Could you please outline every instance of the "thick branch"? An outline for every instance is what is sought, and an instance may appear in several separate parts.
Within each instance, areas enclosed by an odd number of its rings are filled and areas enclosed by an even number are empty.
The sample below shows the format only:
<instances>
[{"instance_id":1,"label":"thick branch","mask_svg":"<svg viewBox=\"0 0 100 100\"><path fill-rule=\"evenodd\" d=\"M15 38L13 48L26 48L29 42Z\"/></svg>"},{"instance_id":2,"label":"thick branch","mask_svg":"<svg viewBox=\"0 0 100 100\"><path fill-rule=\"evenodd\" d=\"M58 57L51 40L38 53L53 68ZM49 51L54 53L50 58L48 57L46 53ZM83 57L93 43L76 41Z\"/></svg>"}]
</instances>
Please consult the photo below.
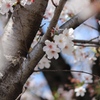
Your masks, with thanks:
<instances>
[{"instance_id":1,"label":"thick branch","mask_svg":"<svg viewBox=\"0 0 100 100\"><path fill-rule=\"evenodd\" d=\"M29 55L30 56L30 60L27 60L27 61L23 63L23 68L22 79L21 77L22 84L26 81L25 79L27 76L27 79L32 72L33 72L35 67L40 60L43 56L44 55L43 48L45 40L50 39L51 39L51 31L53 28L54 27L55 27L57 23L61 12L63 8L65 3L66 3L66 0L60 0L59 6L55 9L54 16L52 19L50 24L48 28L46 33L41 40Z\"/></svg>"},{"instance_id":2,"label":"thick branch","mask_svg":"<svg viewBox=\"0 0 100 100\"><path fill-rule=\"evenodd\" d=\"M95 15L98 10L99 9L96 9L94 4L91 4L88 8L84 8L81 12L74 16L69 20L65 22L61 27L60 25L60 29L71 28L76 28L77 27L89 18L94 15ZM100 3L99 4L100 6Z\"/></svg>"}]
</instances>

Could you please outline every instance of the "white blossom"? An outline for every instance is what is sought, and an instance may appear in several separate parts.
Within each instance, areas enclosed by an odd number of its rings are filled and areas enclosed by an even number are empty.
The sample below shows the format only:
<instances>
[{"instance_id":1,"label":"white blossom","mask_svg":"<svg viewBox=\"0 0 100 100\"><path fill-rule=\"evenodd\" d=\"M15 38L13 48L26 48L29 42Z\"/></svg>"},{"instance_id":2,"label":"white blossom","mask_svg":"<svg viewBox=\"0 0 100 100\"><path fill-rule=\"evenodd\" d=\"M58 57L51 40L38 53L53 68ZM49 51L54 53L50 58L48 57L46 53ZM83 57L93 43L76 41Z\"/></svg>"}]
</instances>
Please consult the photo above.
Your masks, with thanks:
<instances>
[{"instance_id":1,"label":"white blossom","mask_svg":"<svg viewBox=\"0 0 100 100\"><path fill-rule=\"evenodd\" d=\"M45 57L47 56L44 56L40 61L36 67L35 70L38 70L38 68L41 69L46 68L50 68L50 62L52 62Z\"/></svg>"},{"instance_id":2,"label":"white blossom","mask_svg":"<svg viewBox=\"0 0 100 100\"><path fill-rule=\"evenodd\" d=\"M9 13L7 12L9 11L13 12L13 8L12 5L13 7L13 2L4 0L3 1L0 8L0 13L4 15L5 14Z\"/></svg>"},{"instance_id":3,"label":"white blossom","mask_svg":"<svg viewBox=\"0 0 100 100\"><path fill-rule=\"evenodd\" d=\"M47 55L48 59L52 59L54 57L56 59L60 56L57 54L61 51L60 50L54 42L51 42L48 40L45 41L46 46L43 47L43 51L45 51Z\"/></svg>"},{"instance_id":4,"label":"white blossom","mask_svg":"<svg viewBox=\"0 0 100 100\"><path fill-rule=\"evenodd\" d=\"M4 15L5 13L7 16L9 11L13 12L13 5L17 4L18 0L0 0L0 13ZM26 4L29 5L33 2L35 1L33 0L22 0L20 1L22 6L25 6Z\"/></svg>"},{"instance_id":5,"label":"white blossom","mask_svg":"<svg viewBox=\"0 0 100 100\"><path fill-rule=\"evenodd\" d=\"M73 42L68 39L67 39L65 47L62 49L62 53L70 55L74 54L73 53L74 47L73 46Z\"/></svg>"},{"instance_id":6,"label":"white blossom","mask_svg":"<svg viewBox=\"0 0 100 100\"><path fill-rule=\"evenodd\" d=\"M83 48L81 47L76 47L74 51L74 55L75 61L73 62L84 61L85 58L84 57Z\"/></svg>"},{"instance_id":7,"label":"white blossom","mask_svg":"<svg viewBox=\"0 0 100 100\"><path fill-rule=\"evenodd\" d=\"M92 75L84 74L82 74L83 81L86 83L92 83L93 82L92 77L93 79Z\"/></svg>"},{"instance_id":8,"label":"white blossom","mask_svg":"<svg viewBox=\"0 0 100 100\"><path fill-rule=\"evenodd\" d=\"M67 38L72 40L73 38L74 40L74 33L73 35L74 31L73 28L69 28L69 29L66 28L63 32L63 33Z\"/></svg>"},{"instance_id":9,"label":"white blossom","mask_svg":"<svg viewBox=\"0 0 100 100\"><path fill-rule=\"evenodd\" d=\"M77 87L76 89L75 87L76 96L82 96L83 97L85 95L86 89L82 87Z\"/></svg>"},{"instance_id":10,"label":"white blossom","mask_svg":"<svg viewBox=\"0 0 100 100\"><path fill-rule=\"evenodd\" d=\"M34 3L34 0L21 0L21 5L23 6L32 4L33 1Z\"/></svg>"},{"instance_id":11,"label":"white blossom","mask_svg":"<svg viewBox=\"0 0 100 100\"><path fill-rule=\"evenodd\" d=\"M46 53L48 57L48 59L52 59L53 58L58 59L59 55L57 54L61 51L59 49L55 50L57 51L51 50L46 51Z\"/></svg>"},{"instance_id":12,"label":"white blossom","mask_svg":"<svg viewBox=\"0 0 100 100\"><path fill-rule=\"evenodd\" d=\"M60 34L59 35L55 35L54 38L55 43L57 44L59 48L63 49L65 47L67 40L66 42L67 38L64 36L66 35Z\"/></svg>"}]
</instances>

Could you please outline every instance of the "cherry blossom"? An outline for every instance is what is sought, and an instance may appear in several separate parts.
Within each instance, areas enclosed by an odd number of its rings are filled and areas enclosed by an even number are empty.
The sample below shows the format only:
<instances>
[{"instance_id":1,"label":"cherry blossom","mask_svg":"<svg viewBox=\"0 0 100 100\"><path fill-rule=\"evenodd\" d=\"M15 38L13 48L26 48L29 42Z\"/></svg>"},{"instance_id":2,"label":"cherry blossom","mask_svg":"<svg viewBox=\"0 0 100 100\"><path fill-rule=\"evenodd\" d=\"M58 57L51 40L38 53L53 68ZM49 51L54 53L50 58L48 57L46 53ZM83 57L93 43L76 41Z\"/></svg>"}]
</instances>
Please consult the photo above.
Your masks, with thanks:
<instances>
[{"instance_id":1,"label":"cherry blossom","mask_svg":"<svg viewBox=\"0 0 100 100\"><path fill-rule=\"evenodd\" d=\"M45 41L46 46L43 47L43 51L45 51L47 55L48 59L52 59L54 57L56 59L60 56L57 54L61 51L60 50L54 42L51 42L48 40Z\"/></svg>"},{"instance_id":2,"label":"cherry blossom","mask_svg":"<svg viewBox=\"0 0 100 100\"><path fill-rule=\"evenodd\" d=\"M13 11L13 9L12 5L13 7L13 2L4 0L2 0L2 3L0 9L0 13L3 14L3 15L8 13L8 11L14 12Z\"/></svg>"},{"instance_id":3,"label":"cherry blossom","mask_svg":"<svg viewBox=\"0 0 100 100\"><path fill-rule=\"evenodd\" d=\"M66 28L63 32L63 33L67 38L72 40L73 38L74 40L74 33L73 35L74 31L73 28L69 28L69 29Z\"/></svg>"},{"instance_id":4,"label":"cherry blossom","mask_svg":"<svg viewBox=\"0 0 100 100\"><path fill-rule=\"evenodd\" d=\"M75 87L76 96L82 96L83 97L85 95L86 89L82 87L77 87L76 89Z\"/></svg>"},{"instance_id":5,"label":"cherry blossom","mask_svg":"<svg viewBox=\"0 0 100 100\"><path fill-rule=\"evenodd\" d=\"M84 56L83 49L82 47L75 47L74 54L75 61L73 62L84 61L85 58L82 56Z\"/></svg>"},{"instance_id":6,"label":"cherry blossom","mask_svg":"<svg viewBox=\"0 0 100 100\"><path fill-rule=\"evenodd\" d=\"M82 74L83 81L86 83L92 83L93 82L92 77L93 79L92 75L84 74Z\"/></svg>"},{"instance_id":7,"label":"cherry blossom","mask_svg":"<svg viewBox=\"0 0 100 100\"><path fill-rule=\"evenodd\" d=\"M45 57L47 56L44 56L39 62L36 67L35 70L46 68L50 68L50 62L52 62Z\"/></svg>"},{"instance_id":8,"label":"cherry blossom","mask_svg":"<svg viewBox=\"0 0 100 100\"><path fill-rule=\"evenodd\" d=\"M33 0L21 0L21 5L26 6L24 5L29 5L33 2L35 1Z\"/></svg>"},{"instance_id":9,"label":"cherry blossom","mask_svg":"<svg viewBox=\"0 0 100 100\"><path fill-rule=\"evenodd\" d=\"M72 37L73 39L73 31L74 31L71 27L68 31L67 27L63 32L63 34L55 35L54 37L54 41L62 51L63 53L72 55L74 49L73 46Z\"/></svg>"},{"instance_id":10,"label":"cherry blossom","mask_svg":"<svg viewBox=\"0 0 100 100\"><path fill-rule=\"evenodd\" d=\"M0 0L0 13L4 15L4 14L8 14L9 11L13 12L13 5L17 4L18 0ZM26 4L29 5L33 2L35 1L33 0L21 0L20 2L22 6L25 6Z\"/></svg>"},{"instance_id":11,"label":"cherry blossom","mask_svg":"<svg viewBox=\"0 0 100 100\"><path fill-rule=\"evenodd\" d=\"M62 49L62 53L70 55L74 54L73 53L74 47L73 46L73 42L68 39L67 39L65 47Z\"/></svg>"},{"instance_id":12,"label":"cherry blossom","mask_svg":"<svg viewBox=\"0 0 100 100\"><path fill-rule=\"evenodd\" d=\"M67 38L66 39L65 35L61 34L59 35L55 35L54 38L55 43L57 44L59 48L63 49L65 47L67 40L66 42Z\"/></svg>"},{"instance_id":13,"label":"cherry blossom","mask_svg":"<svg viewBox=\"0 0 100 100\"><path fill-rule=\"evenodd\" d=\"M47 51L46 52L47 56L48 54L48 59L52 59L53 58L58 59L59 55L57 54L61 51L58 49L55 51L53 50L49 51L51 50Z\"/></svg>"}]
</instances>

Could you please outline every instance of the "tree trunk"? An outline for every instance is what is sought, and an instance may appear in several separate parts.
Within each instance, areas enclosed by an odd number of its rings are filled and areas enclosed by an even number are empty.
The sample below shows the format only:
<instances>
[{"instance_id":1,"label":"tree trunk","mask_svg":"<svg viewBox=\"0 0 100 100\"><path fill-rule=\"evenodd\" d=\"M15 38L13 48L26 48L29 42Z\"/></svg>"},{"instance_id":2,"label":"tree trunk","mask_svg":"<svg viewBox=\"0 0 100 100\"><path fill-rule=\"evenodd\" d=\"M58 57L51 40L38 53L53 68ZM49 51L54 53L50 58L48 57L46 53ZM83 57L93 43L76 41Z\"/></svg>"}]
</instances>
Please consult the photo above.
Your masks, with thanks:
<instances>
[{"instance_id":1,"label":"tree trunk","mask_svg":"<svg viewBox=\"0 0 100 100\"><path fill-rule=\"evenodd\" d=\"M23 57L26 57L26 55L31 44L35 35L38 30L41 23L41 21L43 17L43 15L47 6L48 0L35 0L35 2L28 6L27 4L25 7L22 7L19 5L16 6L12 15L5 29L5 31L2 37L1 38L0 61L0 71L3 75L3 77L0 81L0 100L15 100L16 97L21 93L23 84L20 84L21 75L22 71L18 69L21 69L21 66L20 66L23 60ZM27 80L26 78L25 80Z\"/></svg>"}]
</instances>

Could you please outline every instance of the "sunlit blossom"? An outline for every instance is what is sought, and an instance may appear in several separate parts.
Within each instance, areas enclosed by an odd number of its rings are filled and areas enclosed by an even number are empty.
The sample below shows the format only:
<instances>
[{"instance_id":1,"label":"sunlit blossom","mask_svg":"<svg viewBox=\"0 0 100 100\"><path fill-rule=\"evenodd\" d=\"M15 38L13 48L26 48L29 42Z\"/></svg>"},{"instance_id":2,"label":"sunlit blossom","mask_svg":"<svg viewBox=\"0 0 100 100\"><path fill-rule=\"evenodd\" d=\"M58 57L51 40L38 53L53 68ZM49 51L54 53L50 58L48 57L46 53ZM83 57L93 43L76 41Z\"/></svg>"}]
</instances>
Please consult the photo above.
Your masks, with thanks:
<instances>
[{"instance_id":1,"label":"sunlit blossom","mask_svg":"<svg viewBox=\"0 0 100 100\"><path fill-rule=\"evenodd\" d=\"M13 7L16 3L17 5L18 0L0 0L0 13L4 15L4 14L8 14L9 11L13 12ZM25 6L26 4L29 5L33 2L35 1L33 0L21 0L20 2L22 6Z\"/></svg>"},{"instance_id":2,"label":"sunlit blossom","mask_svg":"<svg viewBox=\"0 0 100 100\"><path fill-rule=\"evenodd\" d=\"M55 43L48 40L45 41L46 46L43 47L43 51L45 51L47 55L48 59L52 59L54 57L56 59L60 56L57 54L61 51L60 50Z\"/></svg>"},{"instance_id":3,"label":"sunlit blossom","mask_svg":"<svg viewBox=\"0 0 100 100\"><path fill-rule=\"evenodd\" d=\"M67 38L66 39L65 35L61 34L59 35L55 35L54 38L55 43L57 44L59 48L63 49L65 47L67 40L66 42Z\"/></svg>"},{"instance_id":4,"label":"sunlit blossom","mask_svg":"<svg viewBox=\"0 0 100 100\"><path fill-rule=\"evenodd\" d=\"M8 13L8 11L14 12L13 11L13 9L12 4L13 6L12 2L7 1L9 2L5 1L3 3L2 1L1 10L0 8L0 13L4 15L4 14Z\"/></svg>"},{"instance_id":5,"label":"sunlit blossom","mask_svg":"<svg viewBox=\"0 0 100 100\"><path fill-rule=\"evenodd\" d=\"M52 62L45 57L47 56L44 56L39 62L36 67L35 70L46 68L50 68L50 62Z\"/></svg>"},{"instance_id":6,"label":"sunlit blossom","mask_svg":"<svg viewBox=\"0 0 100 100\"><path fill-rule=\"evenodd\" d=\"M21 5L25 6L23 5L29 5L33 2L35 1L33 0L21 0Z\"/></svg>"},{"instance_id":7,"label":"sunlit blossom","mask_svg":"<svg viewBox=\"0 0 100 100\"><path fill-rule=\"evenodd\" d=\"M93 82L92 77L93 79L92 75L84 74L82 74L83 81L86 83L92 83Z\"/></svg>"},{"instance_id":8,"label":"sunlit blossom","mask_svg":"<svg viewBox=\"0 0 100 100\"><path fill-rule=\"evenodd\" d=\"M73 53L74 48L73 45L72 41L71 41L68 39L67 39L65 47L62 49L62 53L70 55L74 54Z\"/></svg>"},{"instance_id":9,"label":"sunlit blossom","mask_svg":"<svg viewBox=\"0 0 100 100\"><path fill-rule=\"evenodd\" d=\"M75 87L76 96L82 96L83 97L85 95L86 89L82 87L77 87L76 89Z\"/></svg>"},{"instance_id":10,"label":"sunlit blossom","mask_svg":"<svg viewBox=\"0 0 100 100\"><path fill-rule=\"evenodd\" d=\"M67 27L63 32L63 33L67 38L72 40L73 38L74 40L74 35L73 32L74 34L74 29L72 28L67 29Z\"/></svg>"}]
</instances>

